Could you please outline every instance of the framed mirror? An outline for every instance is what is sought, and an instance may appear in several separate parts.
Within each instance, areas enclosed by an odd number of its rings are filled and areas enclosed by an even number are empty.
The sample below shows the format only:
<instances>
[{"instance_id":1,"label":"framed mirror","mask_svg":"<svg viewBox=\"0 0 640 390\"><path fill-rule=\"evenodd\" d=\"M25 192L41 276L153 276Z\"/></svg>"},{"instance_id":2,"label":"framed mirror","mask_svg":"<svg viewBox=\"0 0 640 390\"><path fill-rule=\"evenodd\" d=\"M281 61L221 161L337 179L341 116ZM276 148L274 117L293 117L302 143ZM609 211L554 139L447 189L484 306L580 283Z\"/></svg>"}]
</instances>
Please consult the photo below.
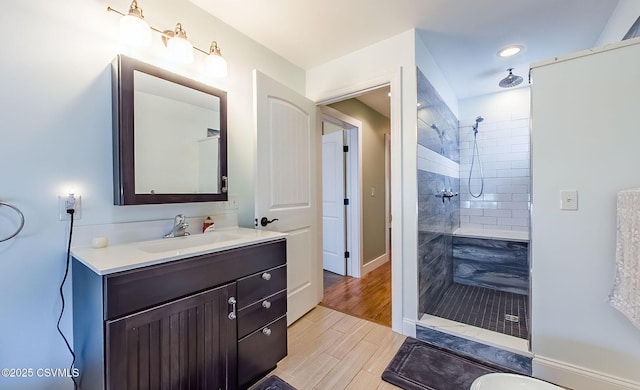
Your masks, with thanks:
<instances>
[{"instance_id":1,"label":"framed mirror","mask_svg":"<svg viewBox=\"0 0 640 390\"><path fill-rule=\"evenodd\" d=\"M140 61L119 54L112 63L112 73L114 176L114 205L127 205L219 201L227 201L227 103L226 92Z\"/></svg>"}]
</instances>

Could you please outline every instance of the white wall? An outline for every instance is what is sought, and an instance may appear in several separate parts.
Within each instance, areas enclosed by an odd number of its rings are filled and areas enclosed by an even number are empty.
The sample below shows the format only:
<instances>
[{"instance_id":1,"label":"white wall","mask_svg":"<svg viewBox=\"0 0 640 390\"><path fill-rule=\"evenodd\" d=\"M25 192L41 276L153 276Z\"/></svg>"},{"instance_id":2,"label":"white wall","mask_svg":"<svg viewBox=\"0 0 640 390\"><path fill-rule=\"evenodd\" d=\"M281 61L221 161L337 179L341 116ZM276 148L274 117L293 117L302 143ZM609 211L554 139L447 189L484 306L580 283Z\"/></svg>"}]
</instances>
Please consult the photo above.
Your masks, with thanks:
<instances>
[{"instance_id":1,"label":"white wall","mask_svg":"<svg viewBox=\"0 0 640 390\"><path fill-rule=\"evenodd\" d=\"M456 117L459 117L459 113L458 100L432 55L419 34L416 34L415 41L415 59L416 65L425 75L431 84Z\"/></svg>"},{"instance_id":2,"label":"white wall","mask_svg":"<svg viewBox=\"0 0 640 390\"><path fill-rule=\"evenodd\" d=\"M616 195L619 190L640 187L640 176L636 170L640 163L637 99L640 88L640 78L628 76L637 73L637 65L640 61L640 40L634 40L635 44L600 54L595 54L547 65L533 66L532 105L532 276L532 350L536 357L560 361L560 369L571 365L636 382L633 388L640 388L640 330L607 303L614 276L614 265L616 241ZM578 192L578 211L560 210L560 190L575 188ZM556 380L569 387L582 389L615 388L611 386L579 385L568 371L561 371ZM534 364L534 373L551 379L551 373L538 371Z\"/></svg>"},{"instance_id":3,"label":"white wall","mask_svg":"<svg viewBox=\"0 0 640 390\"><path fill-rule=\"evenodd\" d=\"M595 45L596 46L600 46L620 41L640 15L640 1L636 0L620 0Z\"/></svg>"},{"instance_id":4,"label":"white wall","mask_svg":"<svg viewBox=\"0 0 640 390\"><path fill-rule=\"evenodd\" d=\"M460 167L461 227L488 230L512 230L529 231L530 157L530 134L529 129L530 91L527 87L461 100L460 105ZM477 138L479 153L484 175L484 192L476 198L469 194L469 175L473 153L474 139L472 127L477 116L484 116L484 121L480 123ZM471 183L475 196L480 192L479 167L476 155Z\"/></svg>"},{"instance_id":5,"label":"white wall","mask_svg":"<svg viewBox=\"0 0 640 390\"><path fill-rule=\"evenodd\" d=\"M111 88L110 63L116 54L119 16L105 11L108 4L124 12L130 4L130 0L96 1L69 0L63 4L44 0L4 2L0 20L6 31L13 31L5 42L0 70L0 119L0 200L18 206L25 214L26 222L23 232L14 239L0 244L0 311L3 319L0 323L0 367L66 368L72 360L55 329L61 303L56 291L64 273L67 223L58 220L58 196L73 188L82 196L82 217L78 225L162 219L170 219L179 212L191 216L212 214L213 203L113 207L111 132ZM147 20L156 27L171 28L178 20L182 22L191 40L199 47L207 48L211 40L216 39L229 63L229 77L213 85L228 91L228 108L230 191L239 195L241 223L251 225L253 218L253 171L252 80L251 69L258 68L297 91L304 93L304 72L271 52L209 16L185 0L163 0L141 3ZM0 377L0 388L25 389L71 389L70 379L6 379ZM69 305L61 327L72 338ZM70 304L70 289L68 284L65 290Z\"/></svg>"}]
</instances>

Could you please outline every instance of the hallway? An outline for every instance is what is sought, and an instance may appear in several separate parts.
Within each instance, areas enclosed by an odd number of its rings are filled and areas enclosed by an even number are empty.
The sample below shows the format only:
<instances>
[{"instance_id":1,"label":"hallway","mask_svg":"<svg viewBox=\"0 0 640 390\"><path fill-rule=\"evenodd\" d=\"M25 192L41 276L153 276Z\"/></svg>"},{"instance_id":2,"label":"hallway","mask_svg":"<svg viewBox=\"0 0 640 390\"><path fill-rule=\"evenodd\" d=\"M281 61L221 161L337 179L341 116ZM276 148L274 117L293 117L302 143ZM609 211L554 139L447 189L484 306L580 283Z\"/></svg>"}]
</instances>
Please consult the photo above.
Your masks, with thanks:
<instances>
[{"instance_id":1,"label":"hallway","mask_svg":"<svg viewBox=\"0 0 640 390\"><path fill-rule=\"evenodd\" d=\"M324 270L324 297L320 305L363 319L368 320L391 328L391 260L360 278L337 275Z\"/></svg>"}]
</instances>

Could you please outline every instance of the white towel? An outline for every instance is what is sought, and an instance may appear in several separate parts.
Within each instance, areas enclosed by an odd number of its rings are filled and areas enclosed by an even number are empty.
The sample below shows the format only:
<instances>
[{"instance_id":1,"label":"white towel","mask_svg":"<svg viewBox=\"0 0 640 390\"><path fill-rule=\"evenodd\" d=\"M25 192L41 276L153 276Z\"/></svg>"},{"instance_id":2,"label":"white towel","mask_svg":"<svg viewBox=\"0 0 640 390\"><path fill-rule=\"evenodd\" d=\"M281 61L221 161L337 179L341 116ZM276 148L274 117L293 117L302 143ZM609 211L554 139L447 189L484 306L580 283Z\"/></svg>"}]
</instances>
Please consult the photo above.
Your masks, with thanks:
<instances>
[{"instance_id":1,"label":"white towel","mask_svg":"<svg viewBox=\"0 0 640 390\"><path fill-rule=\"evenodd\" d=\"M616 255L616 274L613 288L609 298L610 304L630 319L635 326L640 328L640 189L619 191L617 202L617 232Z\"/></svg>"}]
</instances>

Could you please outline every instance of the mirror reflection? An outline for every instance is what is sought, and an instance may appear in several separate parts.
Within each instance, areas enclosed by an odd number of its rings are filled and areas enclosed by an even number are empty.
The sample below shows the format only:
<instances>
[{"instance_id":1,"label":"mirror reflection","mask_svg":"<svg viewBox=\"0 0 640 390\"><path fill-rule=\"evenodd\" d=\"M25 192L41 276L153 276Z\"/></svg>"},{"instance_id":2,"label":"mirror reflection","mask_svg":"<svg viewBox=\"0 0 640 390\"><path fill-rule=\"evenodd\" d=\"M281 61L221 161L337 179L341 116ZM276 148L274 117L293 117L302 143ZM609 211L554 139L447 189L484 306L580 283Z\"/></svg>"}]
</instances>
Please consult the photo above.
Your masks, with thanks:
<instances>
[{"instance_id":1,"label":"mirror reflection","mask_svg":"<svg viewBox=\"0 0 640 390\"><path fill-rule=\"evenodd\" d=\"M135 70L134 75L134 114L135 186L135 194L156 194L169 193L178 194L201 193L220 193L219 153L220 149L220 98Z\"/></svg>"}]
</instances>

